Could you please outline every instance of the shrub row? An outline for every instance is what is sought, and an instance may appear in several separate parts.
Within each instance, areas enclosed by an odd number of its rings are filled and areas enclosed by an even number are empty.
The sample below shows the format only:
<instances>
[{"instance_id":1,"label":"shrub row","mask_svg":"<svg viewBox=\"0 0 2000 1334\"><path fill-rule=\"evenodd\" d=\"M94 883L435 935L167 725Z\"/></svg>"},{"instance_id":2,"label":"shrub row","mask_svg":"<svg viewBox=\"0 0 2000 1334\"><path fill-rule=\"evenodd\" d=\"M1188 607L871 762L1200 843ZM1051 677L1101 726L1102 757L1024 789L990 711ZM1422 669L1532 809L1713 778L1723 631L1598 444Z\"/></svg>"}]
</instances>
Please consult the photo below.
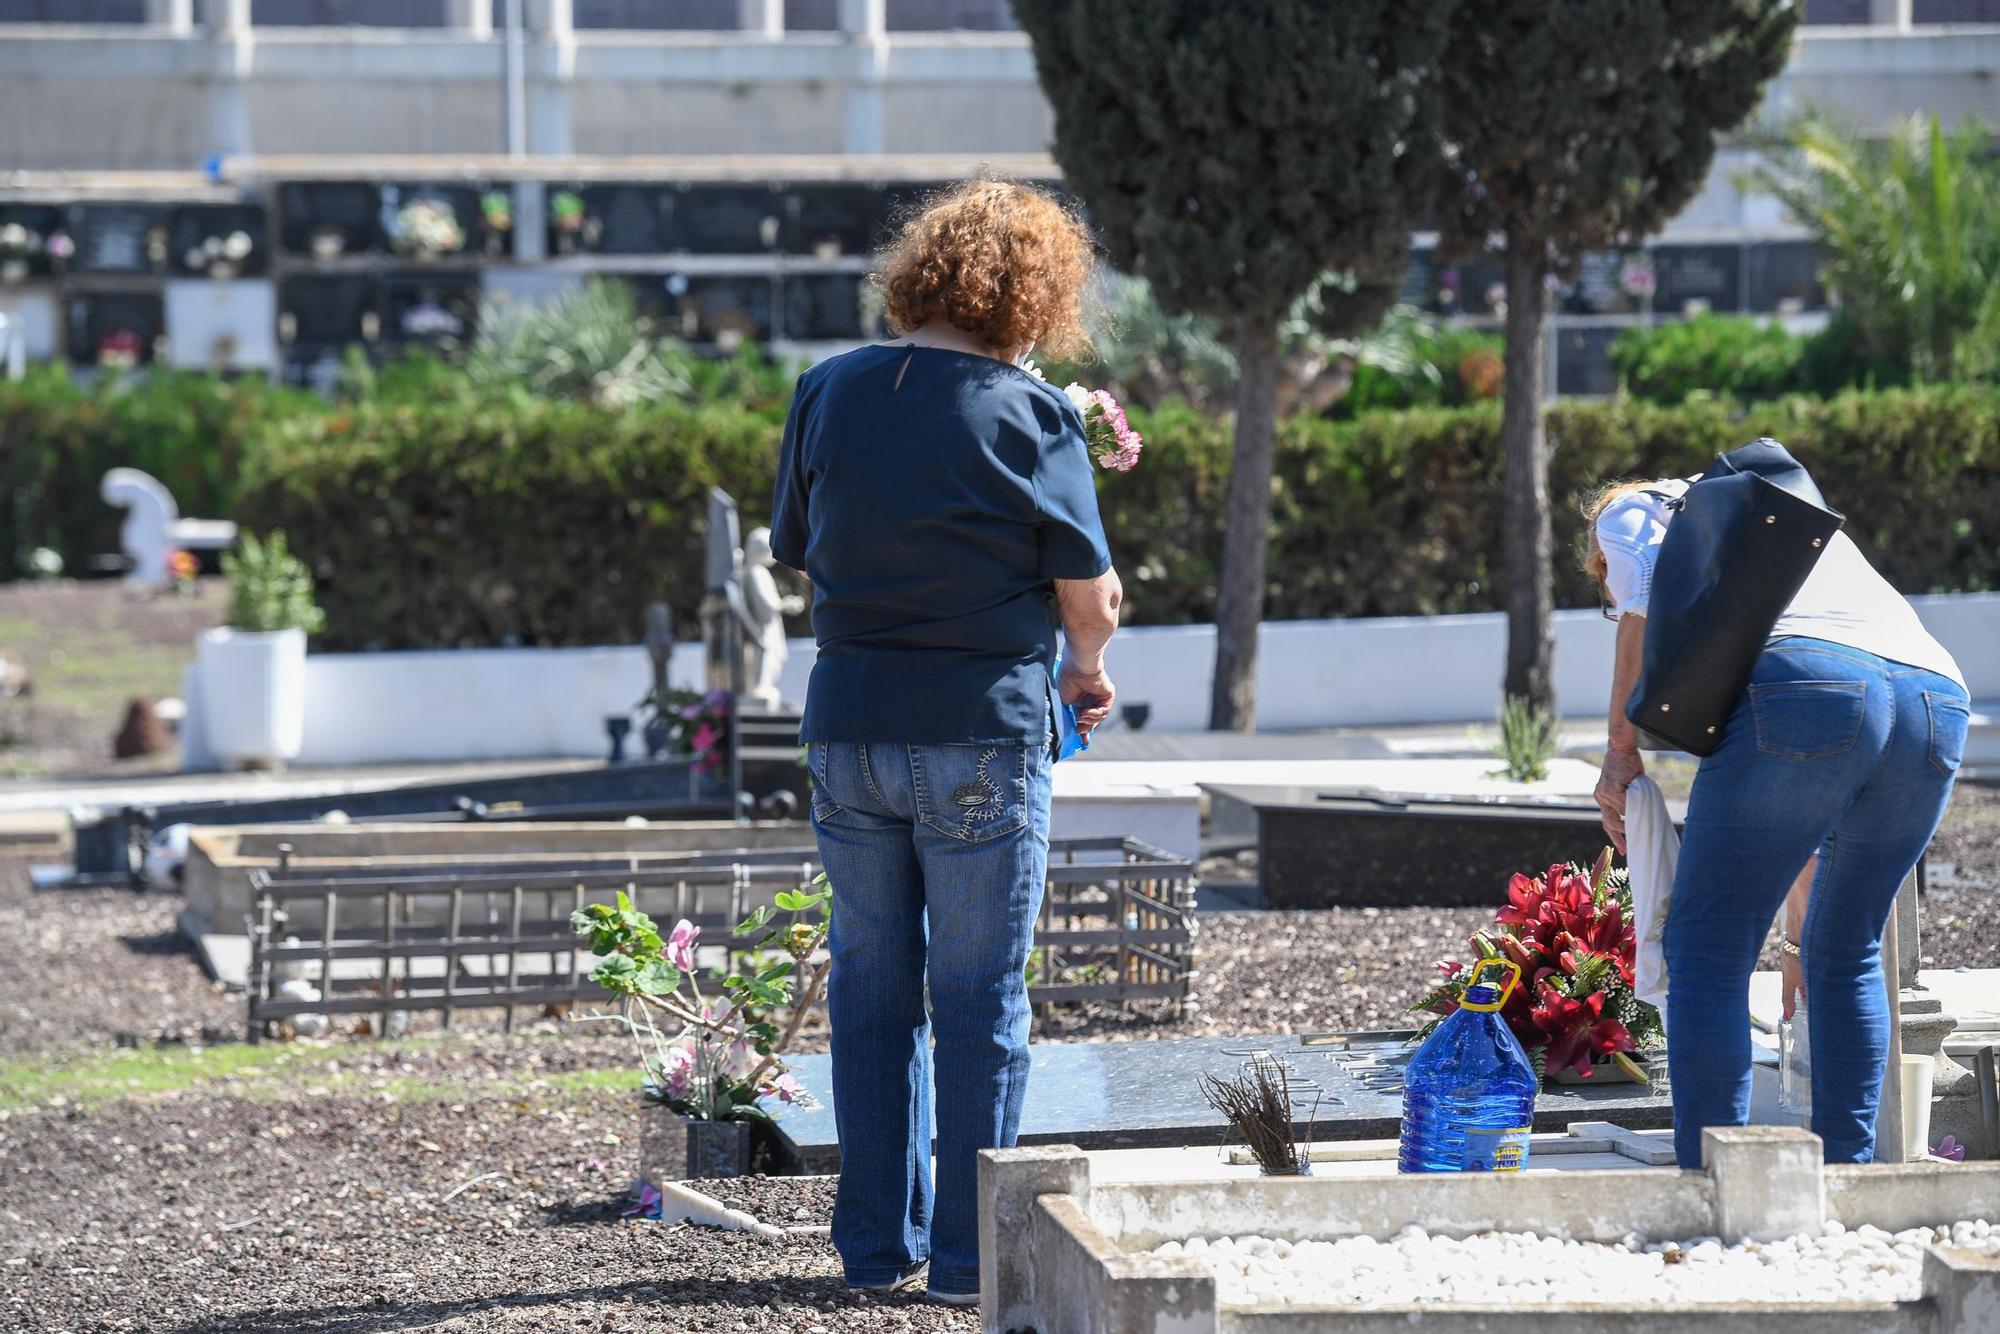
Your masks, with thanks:
<instances>
[{"instance_id":1,"label":"shrub row","mask_svg":"<svg viewBox=\"0 0 2000 1334\"><path fill-rule=\"evenodd\" d=\"M0 456L11 484L1 532L10 556L47 543L70 557L116 549L116 516L96 498L103 469L129 463L160 475L191 514L229 514L256 532L282 527L318 575L329 623L320 645L338 649L631 642L640 634L644 604L663 599L687 622L701 595L704 495L714 485L738 496L747 526L762 521L780 434L773 410L660 404L617 411L519 394L481 395L439 384L431 395L377 394L336 405L262 386L158 376L145 389L80 391L34 376L22 386L0 385ZM1573 500L1595 483L1624 476L1695 473L1721 452L1763 433L1783 439L1806 461L1859 540L1897 585L1915 593L2000 587L2000 389L1941 385L1749 404L1699 397L1673 407L1630 401L1561 404L1549 413L1560 605L1590 606L1596 597L1569 559L1582 531ZM1488 405L1367 414L1349 423L1296 418L1281 426L1269 574L1271 618L1491 611L1500 604L1498 407ZM1211 617L1229 451L1229 426L1182 406L1134 415L1149 444L1138 470L1100 479L1103 510L1136 623L1178 623Z\"/></svg>"}]
</instances>

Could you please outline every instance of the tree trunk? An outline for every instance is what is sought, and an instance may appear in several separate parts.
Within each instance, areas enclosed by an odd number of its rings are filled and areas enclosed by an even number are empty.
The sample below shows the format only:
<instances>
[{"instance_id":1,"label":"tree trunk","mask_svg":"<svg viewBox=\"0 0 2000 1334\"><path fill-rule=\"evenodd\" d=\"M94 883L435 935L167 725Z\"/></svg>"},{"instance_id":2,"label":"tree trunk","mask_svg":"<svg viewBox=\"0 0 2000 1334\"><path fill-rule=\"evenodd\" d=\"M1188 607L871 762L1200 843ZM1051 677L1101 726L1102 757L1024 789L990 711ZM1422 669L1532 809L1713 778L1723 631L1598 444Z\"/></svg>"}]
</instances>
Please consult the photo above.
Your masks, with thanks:
<instances>
[{"instance_id":1,"label":"tree trunk","mask_svg":"<svg viewBox=\"0 0 2000 1334\"><path fill-rule=\"evenodd\" d=\"M1237 329L1236 350L1239 364L1235 436L1228 489L1216 613L1217 635L1210 730L1251 731L1255 727L1258 632L1264 606L1275 446L1277 367L1277 337L1275 317L1244 321Z\"/></svg>"},{"instance_id":2,"label":"tree trunk","mask_svg":"<svg viewBox=\"0 0 2000 1334\"><path fill-rule=\"evenodd\" d=\"M1506 288L1504 409L1501 436L1504 459L1502 539L1508 637L1504 695L1524 698L1553 715L1553 545L1548 478L1548 453L1542 406L1547 371L1546 266L1541 243L1510 234L1506 264Z\"/></svg>"}]
</instances>

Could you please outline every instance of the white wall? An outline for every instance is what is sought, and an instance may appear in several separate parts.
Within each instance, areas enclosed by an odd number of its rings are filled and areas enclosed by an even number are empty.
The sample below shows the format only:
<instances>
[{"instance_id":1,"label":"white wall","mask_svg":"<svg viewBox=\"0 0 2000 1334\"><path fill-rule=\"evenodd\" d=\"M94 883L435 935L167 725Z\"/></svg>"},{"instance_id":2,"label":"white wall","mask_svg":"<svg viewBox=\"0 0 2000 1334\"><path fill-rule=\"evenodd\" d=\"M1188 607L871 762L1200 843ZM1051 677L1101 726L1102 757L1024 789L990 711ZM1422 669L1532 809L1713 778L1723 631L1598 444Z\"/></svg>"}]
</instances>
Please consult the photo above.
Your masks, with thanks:
<instances>
[{"instance_id":1,"label":"white wall","mask_svg":"<svg viewBox=\"0 0 2000 1334\"><path fill-rule=\"evenodd\" d=\"M312 655L308 660L308 717L302 766L600 755L609 751L602 721L610 714L632 715L651 678L642 647ZM1265 730L1484 721L1496 714L1505 650L1504 616L1478 615L1269 623L1262 629L1258 719ZM1151 730L1198 731L1206 727L1213 657L1212 626L1127 628L1113 643L1108 662L1123 701L1152 704ZM2000 593L1913 598L1926 624L1958 659L1976 699L2000 699ZM1556 688L1561 712L1574 717L1602 717L1606 711L1614 627L1593 611L1557 614ZM796 641L780 686L788 699L803 699L815 652L810 641ZM675 685L694 686L701 672L699 645L677 646L671 670ZM204 762L198 717L188 721L190 766Z\"/></svg>"}]
</instances>

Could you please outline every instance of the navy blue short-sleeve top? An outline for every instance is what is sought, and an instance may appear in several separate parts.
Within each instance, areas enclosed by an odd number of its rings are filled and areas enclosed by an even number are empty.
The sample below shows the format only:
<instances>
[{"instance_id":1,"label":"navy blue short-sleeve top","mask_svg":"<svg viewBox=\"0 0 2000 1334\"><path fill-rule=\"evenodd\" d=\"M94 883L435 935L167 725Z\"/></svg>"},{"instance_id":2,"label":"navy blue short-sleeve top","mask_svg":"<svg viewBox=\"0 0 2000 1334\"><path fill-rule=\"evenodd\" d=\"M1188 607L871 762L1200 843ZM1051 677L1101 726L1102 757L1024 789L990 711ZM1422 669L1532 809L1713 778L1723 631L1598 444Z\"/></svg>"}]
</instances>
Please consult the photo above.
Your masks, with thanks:
<instances>
[{"instance_id":1,"label":"navy blue short-sleeve top","mask_svg":"<svg viewBox=\"0 0 2000 1334\"><path fill-rule=\"evenodd\" d=\"M1049 735L1053 697L1050 674L1059 628L1052 581L1093 579L1111 568L1081 416L1062 393L1012 364L950 349L891 344L865 347L824 361L800 376L785 430L773 505L772 550L779 561L808 575L813 585L812 619L818 645L801 731L803 741L945 743L1041 740Z\"/></svg>"}]
</instances>

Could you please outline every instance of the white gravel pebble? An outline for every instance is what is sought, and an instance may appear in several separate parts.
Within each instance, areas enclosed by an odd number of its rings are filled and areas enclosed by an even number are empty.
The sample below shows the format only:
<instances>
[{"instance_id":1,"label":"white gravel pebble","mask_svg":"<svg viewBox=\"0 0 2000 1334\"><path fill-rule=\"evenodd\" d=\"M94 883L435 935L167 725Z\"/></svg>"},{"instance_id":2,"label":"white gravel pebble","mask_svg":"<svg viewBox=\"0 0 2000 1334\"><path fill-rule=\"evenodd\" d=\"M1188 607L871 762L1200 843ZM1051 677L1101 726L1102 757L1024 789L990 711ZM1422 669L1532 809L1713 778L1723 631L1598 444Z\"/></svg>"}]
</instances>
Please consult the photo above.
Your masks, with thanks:
<instances>
[{"instance_id":1,"label":"white gravel pebble","mask_svg":"<svg viewBox=\"0 0 2000 1334\"><path fill-rule=\"evenodd\" d=\"M1472 1303L1566 1303L1908 1301L1920 1297L1922 1254L1933 1243L2000 1251L2000 1228L1983 1219L1889 1233L1868 1225L1848 1230L1830 1222L1825 1235L1728 1246L1712 1236L1649 1243L1634 1233L1613 1245L1583 1243L1530 1233L1485 1233L1463 1239L1429 1233L1413 1224L1386 1241L1360 1235L1332 1241L1300 1241L1252 1235L1168 1241L1151 1252L1158 1256L1203 1255L1216 1271L1219 1299L1230 1305L1339 1301L1359 1304Z\"/></svg>"}]
</instances>

